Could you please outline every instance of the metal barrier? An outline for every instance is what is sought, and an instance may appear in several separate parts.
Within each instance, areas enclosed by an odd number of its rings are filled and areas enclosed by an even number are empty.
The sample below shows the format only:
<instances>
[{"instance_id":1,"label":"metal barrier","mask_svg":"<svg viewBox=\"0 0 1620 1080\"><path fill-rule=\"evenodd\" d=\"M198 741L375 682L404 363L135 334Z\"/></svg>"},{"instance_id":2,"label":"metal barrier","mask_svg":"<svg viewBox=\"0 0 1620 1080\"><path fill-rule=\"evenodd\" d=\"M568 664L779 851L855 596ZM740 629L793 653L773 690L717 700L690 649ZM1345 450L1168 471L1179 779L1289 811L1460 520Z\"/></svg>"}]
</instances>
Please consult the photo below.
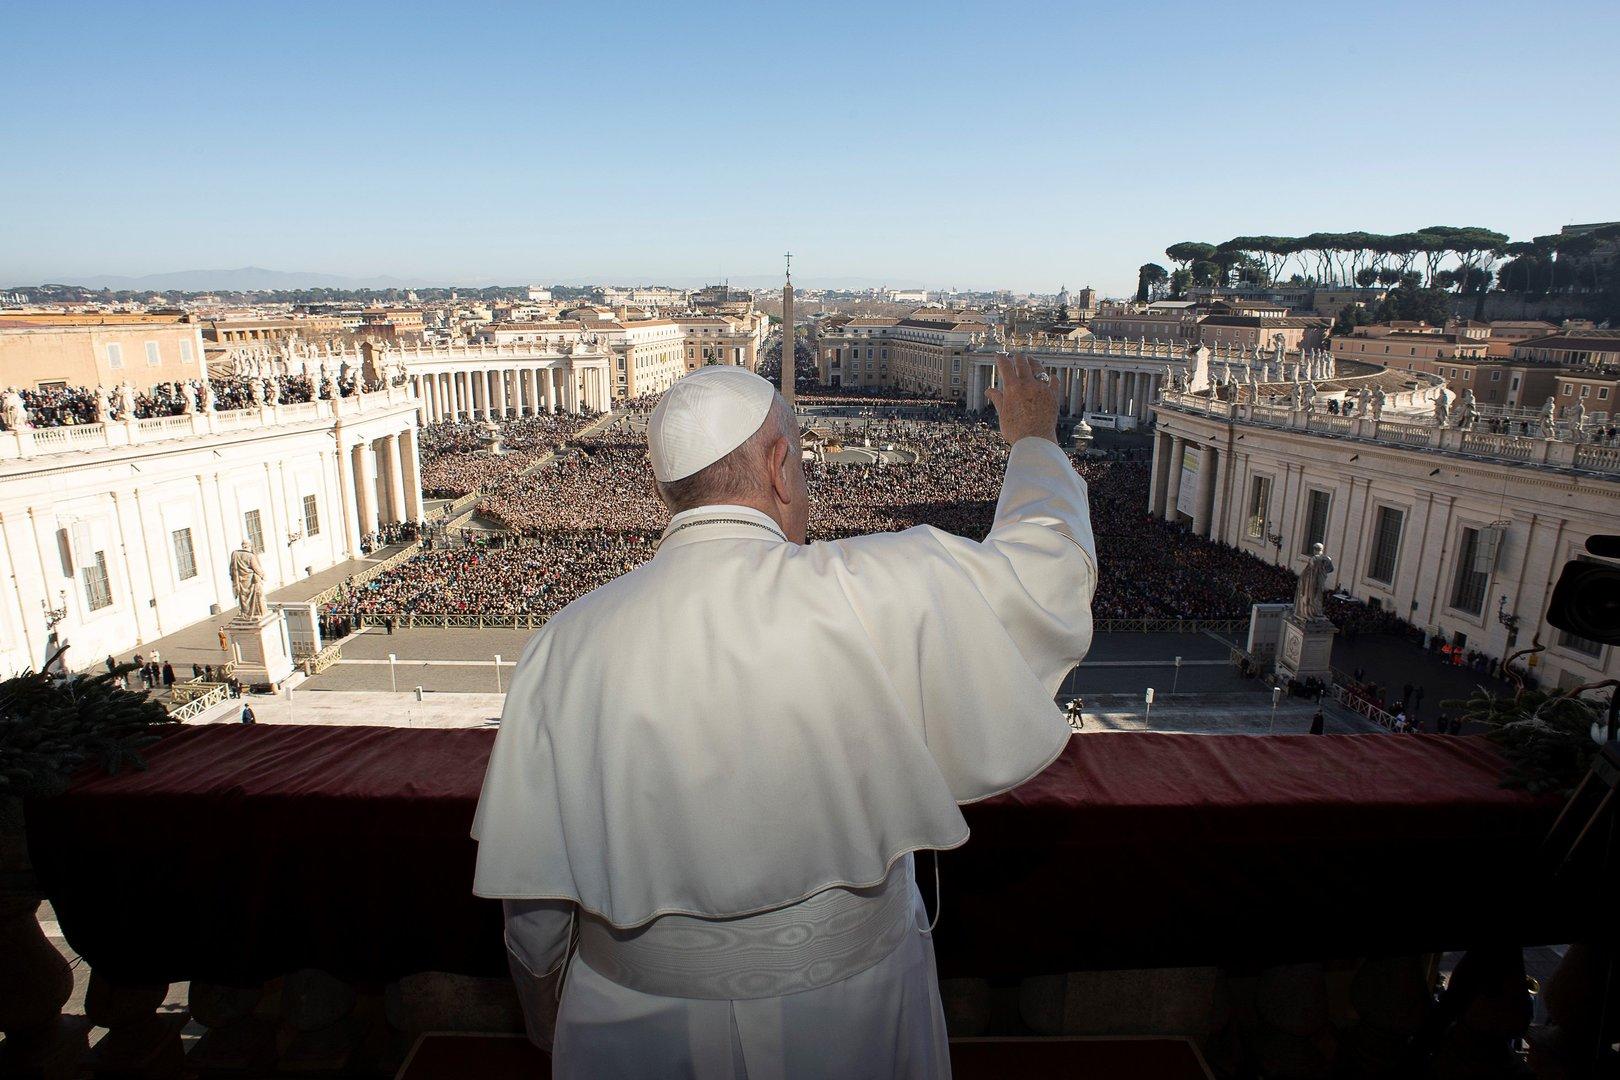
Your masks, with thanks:
<instances>
[{"instance_id":1,"label":"metal barrier","mask_svg":"<svg viewBox=\"0 0 1620 1080\"><path fill-rule=\"evenodd\" d=\"M315 654L301 658L298 662L306 676L312 676L327 669L340 661L342 656L341 649L338 645L334 644L325 647Z\"/></svg>"},{"instance_id":2,"label":"metal barrier","mask_svg":"<svg viewBox=\"0 0 1620 1080\"><path fill-rule=\"evenodd\" d=\"M168 710L171 719L182 722L195 718L226 699L229 693L229 687L224 684L203 684L212 687L208 691Z\"/></svg>"},{"instance_id":3,"label":"metal barrier","mask_svg":"<svg viewBox=\"0 0 1620 1080\"><path fill-rule=\"evenodd\" d=\"M1377 723L1390 730L1394 730L1395 717L1383 709L1354 694L1345 686L1335 682L1332 688L1333 696L1340 704Z\"/></svg>"},{"instance_id":4,"label":"metal barrier","mask_svg":"<svg viewBox=\"0 0 1620 1080\"><path fill-rule=\"evenodd\" d=\"M1129 619L1106 619L1093 621L1093 633L1164 633L1191 634L1207 632L1218 634L1228 634L1239 633L1247 628L1248 622L1244 619L1211 620L1207 619L1133 618Z\"/></svg>"}]
</instances>

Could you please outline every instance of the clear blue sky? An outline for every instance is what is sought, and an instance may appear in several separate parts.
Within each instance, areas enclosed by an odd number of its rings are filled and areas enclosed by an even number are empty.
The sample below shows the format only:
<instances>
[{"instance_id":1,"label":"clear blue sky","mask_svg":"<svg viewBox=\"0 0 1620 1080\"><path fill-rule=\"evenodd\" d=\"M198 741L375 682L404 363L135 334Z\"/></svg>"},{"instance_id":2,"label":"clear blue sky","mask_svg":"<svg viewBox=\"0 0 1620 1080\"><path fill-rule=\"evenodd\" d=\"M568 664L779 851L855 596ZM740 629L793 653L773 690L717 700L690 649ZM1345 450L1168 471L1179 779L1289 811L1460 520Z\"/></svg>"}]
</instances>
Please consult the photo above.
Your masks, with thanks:
<instances>
[{"instance_id":1,"label":"clear blue sky","mask_svg":"<svg viewBox=\"0 0 1620 1080\"><path fill-rule=\"evenodd\" d=\"M13 3L6 12L0 52L0 284L239 266L434 281L660 281L772 275L789 247L802 278L1048 290L1091 283L1112 294L1133 288L1136 267L1176 240L1331 230L1401 231L1432 224L1487 225L1524 239L1571 222L1620 219L1620 3L1594 2L1287 4L521 3L212 3Z\"/></svg>"}]
</instances>

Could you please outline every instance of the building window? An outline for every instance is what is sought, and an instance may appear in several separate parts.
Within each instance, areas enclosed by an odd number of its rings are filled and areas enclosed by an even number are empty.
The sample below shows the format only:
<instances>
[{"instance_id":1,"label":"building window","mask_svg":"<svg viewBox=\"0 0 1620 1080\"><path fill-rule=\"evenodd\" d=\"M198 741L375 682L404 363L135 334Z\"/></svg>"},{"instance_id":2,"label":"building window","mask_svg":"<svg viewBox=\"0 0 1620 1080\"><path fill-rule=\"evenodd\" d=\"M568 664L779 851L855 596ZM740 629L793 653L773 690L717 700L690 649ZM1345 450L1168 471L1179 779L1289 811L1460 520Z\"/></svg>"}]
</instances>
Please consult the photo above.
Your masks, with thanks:
<instances>
[{"instance_id":1,"label":"building window","mask_svg":"<svg viewBox=\"0 0 1620 1080\"><path fill-rule=\"evenodd\" d=\"M1588 398L1591 387L1589 386L1582 386L1580 396L1583 399Z\"/></svg>"},{"instance_id":2,"label":"building window","mask_svg":"<svg viewBox=\"0 0 1620 1080\"><path fill-rule=\"evenodd\" d=\"M1599 387L1598 398L1600 400L1607 400L1609 393L1609 387Z\"/></svg>"},{"instance_id":3,"label":"building window","mask_svg":"<svg viewBox=\"0 0 1620 1080\"><path fill-rule=\"evenodd\" d=\"M1501 370L1493 370L1491 373L1491 382L1499 382L1501 378Z\"/></svg>"},{"instance_id":4,"label":"building window","mask_svg":"<svg viewBox=\"0 0 1620 1080\"><path fill-rule=\"evenodd\" d=\"M161 362L161 357L158 342L149 341L144 344L146 360L149 366L159 366Z\"/></svg>"},{"instance_id":5,"label":"building window","mask_svg":"<svg viewBox=\"0 0 1620 1080\"><path fill-rule=\"evenodd\" d=\"M1373 545L1367 573L1370 579L1392 585L1397 565L1400 543L1404 526L1404 511L1387 506L1378 508Z\"/></svg>"},{"instance_id":6,"label":"building window","mask_svg":"<svg viewBox=\"0 0 1620 1080\"><path fill-rule=\"evenodd\" d=\"M1453 609L1478 616L1482 612L1484 598L1489 578L1489 567L1484 567L1484 549L1480 530L1465 527L1461 531L1453 578L1453 585L1450 605Z\"/></svg>"},{"instance_id":7,"label":"building window","mask_svg":"<svg viewBox=\"0 0 1620 1080\"><path fill-rule=\"evenodd\" d=\"M244 516L245 533L252 550L257 553L262 553L266 550L263 536L260 511L255 509L246 512Z\"/></svg>"},{"instance_id":8,"label":"building window","mask_svg":"<svg viewBox=\"0 0 1620 1080\"><path fill-rule=\"evenodd\" d=\"M88 564L82 567L81 571L87 606L92 611L108 608L112 604L105 552L97 550Z\"/></svg>"},{"instance_id":9,"label":"building window","mask_svg":"<svg viewBox=\"0 0 1620 1080\"><path fill-rule=\"evenodd\" d=\"M1564 396L1571 396L1573 393L1573 387L1569 384L1564 384L1562 392Z\"/></svg>"},{"instance_id":10,"label":"building window","mask_svg":"<svg viewBox=\"0 0 1620 1080\"><path fill-rule=\"evenodd\" d=\"M1263 476L1256 476L1252 478L1246 527L1247 534L1250 539L1260 539L1264 538L1266 521L1269 514L1269 501L1271 490L1271 478Z\"/></svg>"},{"instance_id":11,"label":"building window","mask_svg":"<svg viewBox=\"0 0 1620 1080\"><path fill-rule=\"evenodd\" d=\"M120 344L116 343L108 343L106 346L106 355L109 368L120 369L123 367L122 349Z\"/></svg>"},{"instance_id":12,"label":"building window","mask_svg":"<svg viewBox=\"0 0 1620 1080\"><path fill-rule=\"evenodd\" d=\"M1313 544L1326 542L1326 531L1331 500L1331 495L1327 492L1312 489L1308 493L1307 524L1301 551L1308 554Z\"/></svg>"},{"instance_id":13,"label":"building window","mask_svg":"<svg viewBox=\"0 0 1620 1080\"><path fill-rule=\"evenodd\" d=\"M316 536L320 534L320 521L316 496L312 495L307 495L302 499L304 523L304 531L306 536Z\"/></svg>"},{"instance_id":14,"label":"building window","mask_svg":"<svg viewBox=\"0 0 1620 1080\"><path fill-rule=\"evenodd\" d=\"M1579 636L1567 631L1560 631L1559 644L1563 647L1593 658L1599 658L1602 653L1603 644Z\"/></svg>"},{"instance_id":15,"label":"building window","mask_svg":"<svg viewBox=\"0 0 1620 1080\"><path fill-rule=\"evenodd\" d=\"M190 528L184 528L173 531L172 535L174 547L177 574L179 581L185 581L196 577L198 573L192 536Z\"/></svg>"},{"instance_id":16,"label":"building window","mask_svg":"<svg viewBox=\"0 0 1620 1080\"><path fill-rule=\"evenodd\" d=\"M188 364L193 362L194 358L194 354L192 342L189 338L182 338L179 342L179 352L181 361Z\"/></svg>"}]
</instances>

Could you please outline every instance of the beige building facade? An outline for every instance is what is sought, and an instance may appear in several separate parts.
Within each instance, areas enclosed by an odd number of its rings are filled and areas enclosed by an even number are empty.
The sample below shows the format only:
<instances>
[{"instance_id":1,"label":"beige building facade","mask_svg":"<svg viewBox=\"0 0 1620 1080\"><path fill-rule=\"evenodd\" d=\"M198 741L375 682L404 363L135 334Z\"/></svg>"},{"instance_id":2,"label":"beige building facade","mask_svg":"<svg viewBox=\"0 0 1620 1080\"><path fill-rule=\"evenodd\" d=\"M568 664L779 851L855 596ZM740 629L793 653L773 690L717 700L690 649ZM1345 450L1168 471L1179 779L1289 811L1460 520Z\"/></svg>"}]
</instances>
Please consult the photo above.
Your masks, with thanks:
<instances>
[{"instance_id":1,"label":"beige building facade","mask_svg":"<svg viewBox=\"0 0 1620 1080\"><path fill-rule=\"evenodd\" d=\"M199 324L171 321L140 323L123 322L99 324L46 323L42 325L20 320L0 320L0 386L23 388L118 386L126 382L143 389L162 382L181 382L203 378L205 371L203 336Z\"/></svg>"},{"instance_id":2,"label":"beige building facade","mask_svg":"<svg viewBox=\"0 0 1620 1080\"><path fill-rule=\"evenodd\" d=\"M1557 631L1543 621L1552 588L1565 561L1585 557L1584 540L1593 535L1620 532L1620 448L1435 428L1415 416L1378 420L1315 416L1280 408L1235 406L1170 392L1158 404L1149 511L1272 563L1299 570L1314 542L1321 542L1337 567L1328 586L1376 605L1443 639L1502 658L1539 636L1548 647L1535 663L1542 681L1564 687L1620 675L1616 650Z\"/></svg>"}]
</instances>

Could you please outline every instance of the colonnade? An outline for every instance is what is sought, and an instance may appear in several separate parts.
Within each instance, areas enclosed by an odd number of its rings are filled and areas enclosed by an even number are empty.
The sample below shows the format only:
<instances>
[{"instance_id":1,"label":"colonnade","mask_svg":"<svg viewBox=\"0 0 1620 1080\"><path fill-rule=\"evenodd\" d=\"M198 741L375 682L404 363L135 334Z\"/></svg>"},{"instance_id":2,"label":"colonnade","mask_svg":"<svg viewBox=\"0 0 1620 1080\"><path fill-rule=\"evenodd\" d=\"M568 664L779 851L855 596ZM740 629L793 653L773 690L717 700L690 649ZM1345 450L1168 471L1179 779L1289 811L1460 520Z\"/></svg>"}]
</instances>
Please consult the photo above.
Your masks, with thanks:
<instances>
[{"instance_id":1,"label":"colonnade","mask_svg":"<svg viewBox=\"0 0 1620 1080\"><path fill-rule=\"evenodd\" d=\"M490 420L563 412L606 411L612 402L606 364L577 365L562 363L480 367L457 361L453 366L424 370L407 369L420 402L419 412L423 423L472 419Z\"/></svg>"},{"instance_id":2,"label":"colonnade","mask_svg":"<svg viewBox=\"0 0 1620 1080\"><path fill-rule=\"evenodd\" d=\"M1160 431L1155 434L1154 450L1150 488L1150 513L1171 523L1186 523L1197 536L1212 537L1218 513L1218 500L1223 488L1219 481L1220 471L1226 464L1227 455L1212 444L1194 442L1179 435Z\"/></svg>"},{"instance_id":3,"label":"colonnade","mask_svg":"<svg viewBox=\"0 0 1620 1080\"><path fill-rule=\"evenodd\" d=\"M423 520L418 431L413 427L393 434L355 439L340 428L337 458L338 483L347 552L352 557L359 556L361 536L376 533L381 525Z\"/></svg>"},{"instance_id":4,"label":"colonnade","mask_svg":"<svg viewBox=\"0 0 1620 1080\"><path fill-rule=\"evenodd\" d=\"M1062 389L1062 411L1067 415L1098 413L1130 418L1144 425L1151 418L1151 406L1162 388L1163 373L1159 372L1048 362L1048 358L1036 355ZM975 411L984 408L988 400L985 392L994 384L994 361L975 359L968 395L968 408Z\"/></svg>"}]
</instances>

